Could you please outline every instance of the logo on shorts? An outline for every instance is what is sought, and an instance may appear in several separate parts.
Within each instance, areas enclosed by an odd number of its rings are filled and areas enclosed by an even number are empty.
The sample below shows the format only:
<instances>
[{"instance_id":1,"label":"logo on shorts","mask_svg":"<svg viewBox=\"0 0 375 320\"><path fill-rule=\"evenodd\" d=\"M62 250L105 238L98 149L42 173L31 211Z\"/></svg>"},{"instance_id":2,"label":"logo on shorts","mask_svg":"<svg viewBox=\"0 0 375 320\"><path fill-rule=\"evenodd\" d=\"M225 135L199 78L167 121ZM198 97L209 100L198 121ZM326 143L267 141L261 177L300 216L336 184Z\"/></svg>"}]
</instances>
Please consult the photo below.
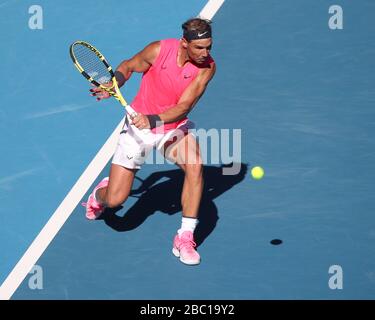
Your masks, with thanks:
<instances>
[{"instance_id":1,"label":"logo on shorts","mask_svg":"<svg viewBox=\"0 0 375 320\"><path fill-rule=\"evenodd\" d=\"M130 160L134 157L133 156L126 155L129 160Z\"/></svg>"}]
</instances>

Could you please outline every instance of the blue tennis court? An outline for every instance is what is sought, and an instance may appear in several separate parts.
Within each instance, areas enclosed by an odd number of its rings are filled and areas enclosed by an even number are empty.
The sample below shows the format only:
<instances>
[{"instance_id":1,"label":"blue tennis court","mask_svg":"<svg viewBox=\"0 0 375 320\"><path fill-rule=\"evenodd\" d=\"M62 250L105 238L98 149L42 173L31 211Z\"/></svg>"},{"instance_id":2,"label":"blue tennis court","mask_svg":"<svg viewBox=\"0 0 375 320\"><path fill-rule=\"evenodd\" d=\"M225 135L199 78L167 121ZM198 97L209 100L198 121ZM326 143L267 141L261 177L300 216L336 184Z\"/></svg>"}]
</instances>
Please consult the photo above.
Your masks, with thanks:
<instances>
[{"instance_id":1,"label":"blue tennis court","mask_svg":"<svg viewBox=\"0 0 375 320\"><path fill-rule=\"evenodd\" d=\"M125 114L115 99L97 102L88 94L89 84L76 72L69 55L69 45L78 38L95 44L114 65L132 56L153 40L181 37L181 22L198 15L207 4L207 0L179 1L109 1L93 5L87 0L65 2L37 1L43 13L42 29L32 29L34 13L31 2L0 0L0 36L4 45L0 53L4 75L0 113L0 138L2 154L0 162L0 298L5 299L370 299L375 298L375 202L374 191L375 171L375 53L374 22L375 3L369 0L332 2L327 0L285 1L267 0L263 1L227 0L214 13L212 55L217 65L217 72L207 91L189 116L203 132L215 131L221 134L218 162L211 141L204 150L209 154L204 169L205 184L196 238L202 262L194 267L183 265L171 252L173 237L181 221L181 191L184 172L169 163L148 163L138 172L131 197L121 208L107 211L98 221L87 221L81 202L85 201L95 185L109 173L109 158L100 165L95 162L77 200L69 193L116 128ZM130 102L139 88L140 75L136 75L121 90ZM49 231L56 228L56 234L44 248L35 241L50 219ZM266 171L262 180L254 180L249 171L255 166L261 166ZM65 217L60 229L50 218L57 212ZM223 170L236 169L234 174L223 174ZM37 265L31 271L24 268L31 263Z\"/></svg>"}]
</instances>

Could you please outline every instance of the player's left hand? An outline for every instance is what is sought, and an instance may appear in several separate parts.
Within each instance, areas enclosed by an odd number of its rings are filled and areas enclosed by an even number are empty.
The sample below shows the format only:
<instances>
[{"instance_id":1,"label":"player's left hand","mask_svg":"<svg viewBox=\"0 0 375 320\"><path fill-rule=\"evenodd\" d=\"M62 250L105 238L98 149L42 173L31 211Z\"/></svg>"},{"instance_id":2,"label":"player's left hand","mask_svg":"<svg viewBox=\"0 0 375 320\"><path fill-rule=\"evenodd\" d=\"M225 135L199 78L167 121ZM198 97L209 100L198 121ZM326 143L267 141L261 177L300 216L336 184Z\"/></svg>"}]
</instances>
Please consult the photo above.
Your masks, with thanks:
<instances>
[{"instance_id":1,"label":"player's left hand","mask_svg":"<svg viewBox=\"0 0 375 320\"><path fill-rule=\"evenodd\" d=\"M110 98L110 94L106 91L93 85L92 84L93 88L91 89L90 90L90 95L97 98L96 99L97 101L101 101L101 100Z\"/></svg>"},{"instance_id":2,"label":"player's left hand","mask_svg":"<svg viewBox=\"0 0 375 320\"><path fill-rule=\"evenodd\" d=\"M136 115L131 117L133 123L137 128L141 130L144 129L150 129L150 124L147 116L140 113L136 114Z\"/></svg>"}]
</instances>

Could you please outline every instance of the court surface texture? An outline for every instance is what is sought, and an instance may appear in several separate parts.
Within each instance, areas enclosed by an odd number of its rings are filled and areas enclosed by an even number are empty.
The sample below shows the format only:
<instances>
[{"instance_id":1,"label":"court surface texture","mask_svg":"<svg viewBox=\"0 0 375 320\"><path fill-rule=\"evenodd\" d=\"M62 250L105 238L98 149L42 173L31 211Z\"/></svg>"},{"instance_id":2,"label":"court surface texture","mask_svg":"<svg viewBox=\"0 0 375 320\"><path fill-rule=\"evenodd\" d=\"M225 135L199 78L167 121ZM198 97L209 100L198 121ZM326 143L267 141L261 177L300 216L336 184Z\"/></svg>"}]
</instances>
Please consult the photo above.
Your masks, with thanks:
<instances>
[{"instance_id":1,"label":"court surface texture","mask_svg":"<svg viewBox=\"0 0 375 320\"><path fill-rule=\"evenodd\" d=\"M217 72L204 95L189 116L199 129L219 136L219 148L208 141L206 150L209 155L204 167L205 185L196 237L202 264L193 267L182 264L171 252L173 238L181 222L180 196L183 179L183 172L171 163L148 163L138 172L131 198L120 208L106 211L98 221L87 221L83 205L95 185L109 173L110 149L99 152L125 115L122 107L114 99L98 102L88 94L89 85L75 69L69 55L69 44L78 39L94 43L114 66L138 52L147 44L158 39L181 37L181 23L201 13L208 2L204 0L182 1L104 1L93 5L88 1L37 1L43 12L43 29L29 28L34 13L31 2L0 0L0 35L3 45L0 54L3 76L0 115L0 284L0 298L6 299L373 299L375 295L375 201L374 192L375 170L375 36L375 1L278 0L226 0L213 15L213 55L217 65ZM121 90L125 98L131 102L139 87L140 75L135 75ZM259 165L266 171L262 180L251 178L250 169ZM224 169L237 168L235 174L223 174Z\"/></svg>"}]
</instances>

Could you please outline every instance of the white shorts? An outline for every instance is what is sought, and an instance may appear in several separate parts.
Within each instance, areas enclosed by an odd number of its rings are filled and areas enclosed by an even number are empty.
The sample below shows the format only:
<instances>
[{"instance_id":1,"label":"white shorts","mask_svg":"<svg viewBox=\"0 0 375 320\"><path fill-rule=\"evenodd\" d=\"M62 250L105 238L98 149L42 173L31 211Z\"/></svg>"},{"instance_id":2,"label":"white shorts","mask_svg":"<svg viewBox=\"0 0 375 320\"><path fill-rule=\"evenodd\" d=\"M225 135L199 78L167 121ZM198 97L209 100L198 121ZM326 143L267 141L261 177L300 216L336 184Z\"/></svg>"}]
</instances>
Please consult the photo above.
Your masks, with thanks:
<instances>
[{"instance_id":1,"label":"white shorts","mask_svg":"<svg viewBox=\"0 0 375 320\"><path fill-rule=\"evenodd\" d=\"M188 120L180 125L176 128L165 133L159 133L145 132L135 127L131 122L130 118L127 116L119 138L116 150L113 157L112 163L122 166L129 169L140 169L142 165L153 148L155 148L160 151L162 150L165 143L175 137L178 139L187 134L189 129L193 129L195 127L194 123Z\"/></svg>"}]
</instances>

